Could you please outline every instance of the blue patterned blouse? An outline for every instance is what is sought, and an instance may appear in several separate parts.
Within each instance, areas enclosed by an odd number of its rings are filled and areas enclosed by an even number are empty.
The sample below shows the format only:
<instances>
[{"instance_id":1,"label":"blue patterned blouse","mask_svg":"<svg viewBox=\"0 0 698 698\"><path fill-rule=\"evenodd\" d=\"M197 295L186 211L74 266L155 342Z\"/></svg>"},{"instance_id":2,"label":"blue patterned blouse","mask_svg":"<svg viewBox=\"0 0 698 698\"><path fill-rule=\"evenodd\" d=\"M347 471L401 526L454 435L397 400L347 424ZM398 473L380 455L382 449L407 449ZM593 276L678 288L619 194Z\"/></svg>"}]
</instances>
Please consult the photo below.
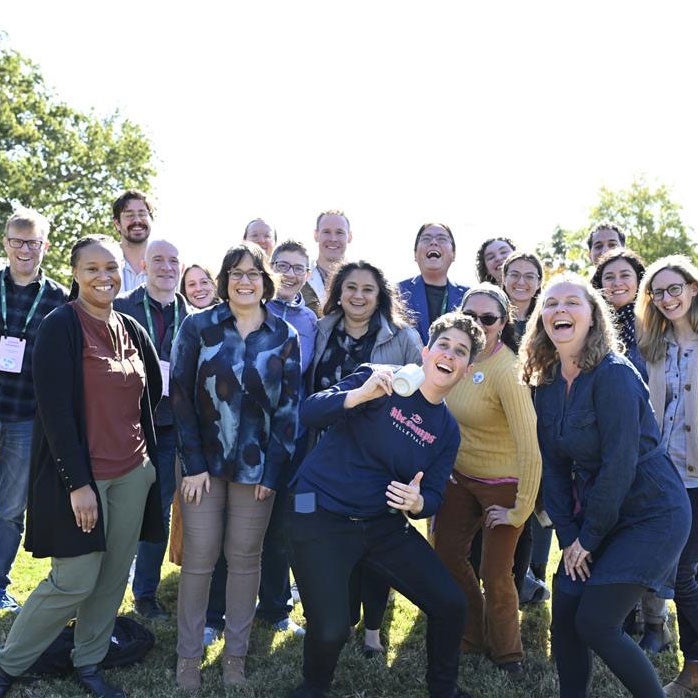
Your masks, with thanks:
<instances>
[{"instance_id":1,"label":"blue patterned blouse","mask_svg":"<svg viewBox=\"0 0 698 698\"><path fill-rule=\"evenodd\" d=\"M226 302L185 318L174 343L171 354L170 398L176 424L183 475L194 475L207 471L212 475L243 484L260 484L275 490L293 453L297 428L300 379L300 354L297 334L292 326L269 312L260 328L243 339L237 330L235 318Z\"/></svg>"}]
</instances>

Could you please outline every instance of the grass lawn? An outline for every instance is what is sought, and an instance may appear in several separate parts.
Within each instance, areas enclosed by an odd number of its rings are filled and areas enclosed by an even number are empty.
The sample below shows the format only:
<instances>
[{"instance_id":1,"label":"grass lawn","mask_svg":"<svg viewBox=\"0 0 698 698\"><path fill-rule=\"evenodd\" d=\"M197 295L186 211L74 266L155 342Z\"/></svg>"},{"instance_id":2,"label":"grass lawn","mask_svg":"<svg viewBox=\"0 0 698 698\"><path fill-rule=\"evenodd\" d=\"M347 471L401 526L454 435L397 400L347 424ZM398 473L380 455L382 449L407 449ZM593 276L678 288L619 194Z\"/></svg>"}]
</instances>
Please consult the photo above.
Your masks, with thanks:
<instances>
[{"instance_id":1,"label":"grass lawn","mask_svg":"<svg viewBox=\"0 0 698 698\"><path fill-rule=\"evenodd\" d=\"M340 658L332 694L333 698L422 698L427 695L424 681L425 663L424 637L426 625L420 613L400 595L396 595L386 617L387 661L380 659L367 660L362 656L358 642L349 642ZM460 666L461 684L477 698L508 697L544 698L557 696L556 672L549 655L550 604L527 606L521 613L522 632L526 657L524 678L515 684L505 677L483 656L464 656ZM289 635L276 634L256 623L252 633L247 672L250 681L244 688L227 691L227 695L266 698L280 698L301 679L302 640ZM176 625L173 621L149 625L157 637L156 645L142 664L127 669L110 671L107 676L115 683L124 686L131 697L154 698L188 695L176 688L174 680ZM49 566L47 560L34 560L22 551L14 567L12 592L21 602L45 575ZM69 677L64 680L41 681L29 685L17 684L9 698L71 698L85 695ZM205 659L201 696L226 696L222 682L219 658L224 642L219 641L208 649ZM628 695L602 663L597 661L590 695L594 698L615 698ZM167 563L164 570L160 598L168 610L175 611L179 568ZM677 652L674 648L654 660L664 684L674 677L678 669ZM8 612L0 615L0 644L4 639L14 617ZM133 614L133 600L129 588L121 608L121 613ZM292 616L302 624L302 609L297 605ZM557 550L551 557L549 572L559 557Z\"/></svg>"}]
</instances>

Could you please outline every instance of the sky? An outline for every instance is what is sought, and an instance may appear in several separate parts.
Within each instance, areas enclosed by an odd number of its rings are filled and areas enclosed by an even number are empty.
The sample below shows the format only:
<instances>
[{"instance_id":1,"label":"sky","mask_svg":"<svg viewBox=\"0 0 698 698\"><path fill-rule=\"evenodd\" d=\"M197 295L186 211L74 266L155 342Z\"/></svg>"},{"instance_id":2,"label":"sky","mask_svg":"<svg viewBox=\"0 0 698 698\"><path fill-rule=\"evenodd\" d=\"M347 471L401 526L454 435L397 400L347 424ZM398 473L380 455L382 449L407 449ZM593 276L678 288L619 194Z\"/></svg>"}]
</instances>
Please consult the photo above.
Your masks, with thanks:
<instances>
[{"instance_id":1,"label":"sky","mask_svg":"<svg viewBox=\"0 0 698 698\"><path fill-rule=\"evenodd\" d=\"M697 7L683 1L494 2L393 0L233 2L55 1L3 3L0 26L8 35L10 45L38 64L60 100L103 117L116 111L142 126L158 156L156 235L175 241L184 260L218 267L225 249L240 239L246 222L260 216L276 227L280 240L291 236L311 245L316 214L331 207L345 210L354 234L349 257L370 259L395 280L417 273L413 257L413 240L422 222L437 221L450 224L458 245L451 279L472 283L475 251L484 238L505 234L525 249L549 238L556 226L575 229L586 225L600 187L627 188L636 175L669 186L688 226L698 228L698 130L696 126L695 84Z\"/></svg>"}]
</instances>

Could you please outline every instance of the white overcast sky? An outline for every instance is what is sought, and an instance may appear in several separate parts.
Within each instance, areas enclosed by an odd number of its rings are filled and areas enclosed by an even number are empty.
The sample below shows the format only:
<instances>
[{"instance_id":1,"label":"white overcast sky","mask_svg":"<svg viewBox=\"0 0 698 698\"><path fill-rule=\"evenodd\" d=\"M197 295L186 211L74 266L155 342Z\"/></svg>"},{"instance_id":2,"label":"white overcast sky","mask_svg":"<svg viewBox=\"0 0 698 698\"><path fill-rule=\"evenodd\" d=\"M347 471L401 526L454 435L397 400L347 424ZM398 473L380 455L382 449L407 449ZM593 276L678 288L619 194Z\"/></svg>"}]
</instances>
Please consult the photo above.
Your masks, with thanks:
<instances>
[{"instance_id":1,"label":"white overcast sky","mask_svg":"<svg viewBox=\"0 0 698 698\"><path fill-rule=\"evenodd\" d=\"M457 237L458 255L451 277L466 282L474 280L473 252L483 238L504 233L526 248L548 237L557 224L570 229L584 225L601 185L622 189L639 173L670 187L690 226L698 228L698 122L696 111L696 5L685 1L492 2L387 0L242 2L48 1L3 2L0 24L14 48L38 63L48 84L70 105L104 115L116 111L143 126L158 155L158 234L179 243L183 259L217 266L226 247L240 239L245 222L260 215L276 226L281 238L292 236L311 242L316 213L327 208L343 208L351 220L354 238L349 255L373 260L397 280L414 272L412 245L419 224L432 220L448 222Z\"/></svg>"}]
</instances>

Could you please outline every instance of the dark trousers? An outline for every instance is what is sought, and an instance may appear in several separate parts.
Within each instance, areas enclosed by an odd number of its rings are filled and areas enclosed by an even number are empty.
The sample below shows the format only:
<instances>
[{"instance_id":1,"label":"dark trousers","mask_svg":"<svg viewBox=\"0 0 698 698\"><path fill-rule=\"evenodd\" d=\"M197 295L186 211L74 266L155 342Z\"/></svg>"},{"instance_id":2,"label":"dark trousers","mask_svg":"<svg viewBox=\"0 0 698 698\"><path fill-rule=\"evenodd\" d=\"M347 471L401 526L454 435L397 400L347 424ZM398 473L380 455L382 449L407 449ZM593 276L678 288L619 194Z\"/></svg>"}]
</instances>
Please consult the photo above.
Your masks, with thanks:
<instances>
[{"instance_id":1,"label":"dark trousers","mask_svg":"<svg viewBox=\"0 0 698 698\"><path fill-rule=\"evenodd\" d=\"M256 612L256 617L268 623L272 624L287 618L292 610L288 603L291 593L289 570L290 558L285 529L286 521L286 488L277 490L276 497L268 527L264 538L261 565L261 574L259 592L259 602Z\"/></svg>"},{"instance_id":2,"label":"dark trousers","mask_svg":"<svg viewBox=\"0 0 698 698\"><path fill-rule=\"evenodd\" d=\"M361 617L361 609L363 605L364 628L368 630L380 630L388 602L390 590L390 585L373 570L366 568L362 565L358 565L354 568L350 581L350 595L351 625L357 625Z\"/></svg>"},{"instance_id":3,"label":"dark trousers","mask_svg":"<svg viewBox=\"0 0 698 698\"><path fill-rule=\"evenodd\" d=\"M456 688L461 640L466 618L466 603L465 596L425 539L399 514L388 514L369 520L354 520L319 509L311 514L288 513L290 538L293 552L293 569L303 601L307 624L304 646L304 679L308 690L321 693L329 689L340 652L347 639L350 622L349 580L355 566L361 562L367 569L374 570L392 586L421 609L427 615L427 684L431 698L452 698Z\"/></svg>"},{"instance_id":4,"label":"dark trousers","mask_svg":"<svg viewBox=\"0 0 698 698\"><path fill-rule=\"evenodd\" d=\"M698 581L696 577L698 566L698 488L690 488L686 490L690 501L692 517L689 536L679 559L675 587L675 599L677 614L680 648L686 660L698 660Z\"/></svg>"},{"instance_id":5,"label":"dark trousers","mask_svg":"<svg viewBox=\"0 0 698 698\"><path fill-rule=\"evenodd\" d=\"M623 621L645 591L645 587L635 584L594 585L573 583L565 574L562 564L553 581L552 616L552 643L560 684L560 698L583 698L587 695L591 673L591 649L602 659L633 696L644 698L659 698L665 695L654 668L642 650L623 630Z\"/></svg>"},{"instance_id":6,"label":"dark trousers","mask_svg":"<svg viewBox=\"0 0 698 698\"><path fill-rule=\"evenodd\" d=\"M176 486L175 469L176 447L176 432L174 426L162 426L156 428L158 467L163 520L165 531L169 531L171 507ZM155 598L161 576L161 569L167 546L167 536L163 542L157 543L142 541L138 544L134 576L132 586L133 594L136 599Z\"/></svg>"}]
</instances>

